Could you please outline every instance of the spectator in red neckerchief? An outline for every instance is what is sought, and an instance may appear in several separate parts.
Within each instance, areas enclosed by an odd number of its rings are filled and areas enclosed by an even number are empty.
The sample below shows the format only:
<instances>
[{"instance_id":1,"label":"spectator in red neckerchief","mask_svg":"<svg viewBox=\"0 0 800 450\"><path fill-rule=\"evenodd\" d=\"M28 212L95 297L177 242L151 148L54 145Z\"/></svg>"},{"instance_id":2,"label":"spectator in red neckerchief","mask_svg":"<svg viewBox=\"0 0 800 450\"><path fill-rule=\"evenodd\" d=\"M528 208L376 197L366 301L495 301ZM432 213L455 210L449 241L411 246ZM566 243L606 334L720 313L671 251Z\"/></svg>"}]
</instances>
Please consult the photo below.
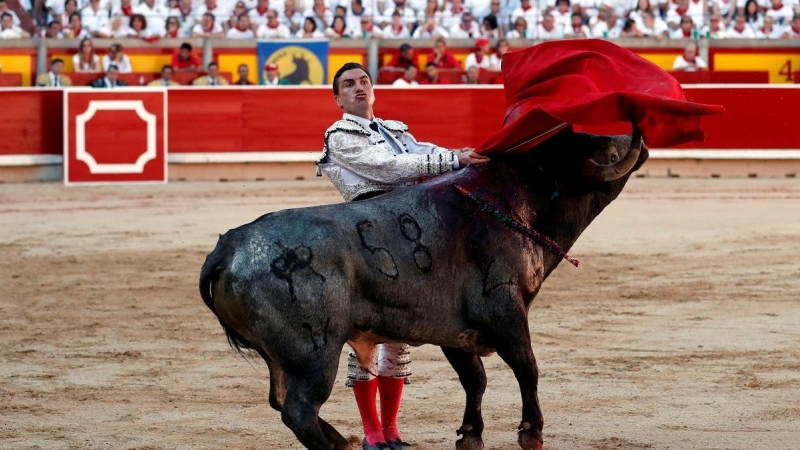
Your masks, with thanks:
<instances>
[{"instance_id":1,"label":"spectator in red neckerchief","mask_svg":"<svg viewBox=\"0 0 800 450\"><path fill-rule=\"evenodd\" d=\"M470 11L465 11L461 16L461 22L457 25L449 29L450 38L457 39L475 39L481 36L480 26L473 19L473 17Z\"/></svg>"},{"instance_id":2,"label":"spectator in red neckerchief","mask_svg":"<svg viewBox=\"0 0 800 450\"><path fill-rule=\"evenodd\" d=\"M498 40L496 44L496 48L494 53L490 57L490 70L495 71L501 71L502 56L507 53L510 48L509 41L503 38Z\"/></svg>"},{"instance_id":3,"label":"spectator in red neckerchief","mask_svg":"<svg viewBox=\"0 0 800 450\"><path fill-rule=\"evenodd\" d=\"M416 65L416 58L415 53L412 47L407 43L403 43L400 47L398 53L395 54L387 66L392 67L402 68L404 69L410 64Z\"/></svg>"},{"instance_id":4,"label":"spectator in red neckerchief","mask_svg":"<svg viewBox=\"0 0 800 450\"><path fill-rule=\"evenodd\" d=\"M430 62L426 66L426 70L427 76L423 78L420 82L420 84L426 85L449 84L449 82L445 79L440 76L438 69L434 63Z\"/></svg>"},{"instance_id":5,"label":"spectator in red neckerchief","mask_svg":"<svg viewBox=\"0 0 800 450\"><path fill-rule=\"evenodd\" d=\"M583 19L580 13L576 12L571 14L570 22L570 26L565 29L565 37L586 38L591 37L591 33L588 27L583 23Z\"/></svg>"},{"instance_id":6,"label":"spectator in red neckerchief","mask_svg":"<svg viewBox=\"0 0 800 450\"><path fill-rule=\"evenodd\" d=\"M180 37L180 24L178 18L171 16L167 18L165 25L165 29L163 37L167 39L175 39Z\"/></svg>"},{"instance_id":7,"label":"spectator in red neckerchief","mask_svg":"<svg viewBox=\"0 0 800 450\"><path fill-rule=\"evenodd\" d=\"M800 38L800 13L794 16L790 26L786 27L786 31L783 33L782 38L789 39L796 39Z\"/></svg>"},{"instance_id":8,"label":"spectator in red neckerchief","mask_svg":"<svg viewBox=\"0 0 800 450\"><path fill-rule=\"evenodd\" d=\"M123 16L129 19L134 14L133 11L132 0L121 0L119 6L113 8L111 14L118 14Z\"/></svg>"},{"instance_id":9,"label":"spectator in red neckerchief","mask_svg":"<svg viewBox=\"0 0 800 450\"><path fill-rule=\"evenodd\" d=\"M85 38L80 41L78 53L73 56L73 65L74 71L79 73L84 72L98 72L102 71L99 57L95 53L92 40L89 38Z\"/></svg>"},{"instance_id":10,"label":"spectator in red neckerchief","mask_svg":"<svg viewBox=\"0 0 800 450\"><path fill-rule=\"evenodd\" d=\"M692 38L692 34L694 30L694 24L692 20L689 16L685 15L681 17L680 22L679 28L673 31L670 37L673 39L688 39Z\"/></svg>"},{"instance_id":11,"label":"spectator in red neckerchief","mask_svg":"<svg viewBox=\"0 0 800 450\"><path fill-rule=\"evenodd\" d=\"M197 71L201 69L202 65L201 61L192 52L192 46L188 43L183 43L178 52L174 53L172 59L172 65L175 71L178 72Z\"/></svg>"},{"instance_id":12,"label":"spectator in red neckerchief","mask_svg":"<svg viewBox=\"0 0 800 450\"><path fill-rule=\"evenodd\" d=\"M428 56L427 60L433 62L437 68L443 68L447 69L452 68L461 68L460 62L454 57L452 53L447 50L445 40L439 37L435 42L433 51Z\"/></svg>"},{"instance_id":13,"label":"spectator in red neckerchief","mask_svg":"<svg viewBox=\"0 0 800 450\"><path fill-rule=\"evenodd\" d=\"M465 66L468 67L476 66L482 69L489 70L491 65L489 53L490 53L490 40L485 38L481 38L476 40L475 51L466 56L465 62Z\"/></svg>"},{"instance_id":14,"label":"spectator in red neckerchief","mask_svg":"<svg viewBox=\"0 0 800 450\"><path fill-rule=\"evenodd\" d=\"M698 56L698 49L697 44L693 41L689 41L684 50L684 54L677 57L673 65L673 71L683 71L692 72L707 69L708 67L704 60Z\"/></svg>"}]
</instances>

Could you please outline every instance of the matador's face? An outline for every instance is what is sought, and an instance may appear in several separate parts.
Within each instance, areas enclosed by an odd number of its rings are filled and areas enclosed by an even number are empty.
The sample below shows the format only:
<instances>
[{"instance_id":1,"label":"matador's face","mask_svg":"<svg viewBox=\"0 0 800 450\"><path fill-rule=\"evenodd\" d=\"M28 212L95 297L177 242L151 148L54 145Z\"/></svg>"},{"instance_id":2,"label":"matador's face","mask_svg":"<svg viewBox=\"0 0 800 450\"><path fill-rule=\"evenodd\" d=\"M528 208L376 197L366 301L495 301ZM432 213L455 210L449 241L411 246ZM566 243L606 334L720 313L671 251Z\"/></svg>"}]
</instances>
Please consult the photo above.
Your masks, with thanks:
<instances>
[{"instance_id":1,"label":"matador's face","mask_svg":"<svg viewBox=\"0 0 800 450\"><path fill-rule=\"evenodd\" d=\"M370 79L366 72L360 69L352 69L344 72L339 79L339 94L335 98L337 103L343 112L365 118L370 120L374 119L373 106L375 99L373 87Z\"/></svg>"}]
</instances>

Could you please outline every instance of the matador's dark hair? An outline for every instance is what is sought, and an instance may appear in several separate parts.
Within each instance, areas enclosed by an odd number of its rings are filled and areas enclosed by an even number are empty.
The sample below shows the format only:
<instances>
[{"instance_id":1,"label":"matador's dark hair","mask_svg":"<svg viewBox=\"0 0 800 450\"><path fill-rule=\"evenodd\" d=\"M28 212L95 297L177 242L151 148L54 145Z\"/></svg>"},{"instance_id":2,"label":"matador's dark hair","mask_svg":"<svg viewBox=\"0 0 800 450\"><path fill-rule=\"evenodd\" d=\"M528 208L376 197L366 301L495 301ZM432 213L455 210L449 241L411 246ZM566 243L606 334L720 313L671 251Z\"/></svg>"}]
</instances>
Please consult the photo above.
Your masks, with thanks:
<instances>
[{"instance_id":1,"label":"matador's dark hair","mask_svg":"<svg viewBox=\"0 0 800 450\"><path fill-rule=\"evenodd\" d=\"M341 67L336 73L333 80L332 84L333 92L335 96L339 95L339 80L342 74L347 71L353 69L360 69L364 71L372 84L372 79L370 73L365 67L358 63L352 62L348 62Z\"/></svg>"}]
</instances>

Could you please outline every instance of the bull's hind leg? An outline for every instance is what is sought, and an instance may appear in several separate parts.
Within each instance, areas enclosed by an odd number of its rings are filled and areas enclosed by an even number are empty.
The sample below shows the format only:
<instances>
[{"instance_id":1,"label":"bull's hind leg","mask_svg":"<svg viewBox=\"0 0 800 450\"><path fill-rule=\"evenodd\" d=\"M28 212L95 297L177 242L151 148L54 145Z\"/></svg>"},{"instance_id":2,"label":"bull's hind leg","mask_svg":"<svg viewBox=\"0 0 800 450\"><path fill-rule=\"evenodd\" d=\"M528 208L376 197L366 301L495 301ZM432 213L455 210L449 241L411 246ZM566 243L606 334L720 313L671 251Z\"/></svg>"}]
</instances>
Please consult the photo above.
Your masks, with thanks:
<instances>
[{"instance_id":1,"label":"bull's hind leg","mask_svg":"<svg viewBox=\"0 0 800 450\"><path fill-rule=\"evenodd\" d=\"M482 434L484 427L481 411L482 398L486 388L486 377L483 364L478 356L463 350L443 347L442 350L451 365L457 373L466 395L466 404L462 424L457 433L462 436L456 443L456 450L481 450L485 447L482 438Z\"/></svg>"},{"instance_id":2,"label":"bull's hind leg","mask_svg":"<svg viewBox=\"0 0 800 450\"><path fill-rule=\"evenodd\" d=\"M286 426L290 428L301 443L309 450L315 450L346 449L348 444L346 440L330 425L318 416L319 409L328 398L332 390L336 375L337 369L336 359L323 363L321 358L318 365L310 365L296 371L284 371L287 391L281 411L282 420Z\"/></svg>"},{"instance_id":3,"label":"bull's hind leg","mask_svg":"<svg viewBox=\"0 0 800 450\"><path fill-rule=\"evenodd\" d=\"M272 360L263 352L258 351L266 362L270 373L270 384L269 403L272 408L282 413L287 399L287 378L285 373L276 362ZM329 445L327 448L331 448L335 450L349 450L349 445L346 439L332 426L322 419L317 416L317 421L319 426ZM330 395L330 388L325 395L325 400ZM319 405L315 410L318 415Z\"/></svg>"}]
</instances>

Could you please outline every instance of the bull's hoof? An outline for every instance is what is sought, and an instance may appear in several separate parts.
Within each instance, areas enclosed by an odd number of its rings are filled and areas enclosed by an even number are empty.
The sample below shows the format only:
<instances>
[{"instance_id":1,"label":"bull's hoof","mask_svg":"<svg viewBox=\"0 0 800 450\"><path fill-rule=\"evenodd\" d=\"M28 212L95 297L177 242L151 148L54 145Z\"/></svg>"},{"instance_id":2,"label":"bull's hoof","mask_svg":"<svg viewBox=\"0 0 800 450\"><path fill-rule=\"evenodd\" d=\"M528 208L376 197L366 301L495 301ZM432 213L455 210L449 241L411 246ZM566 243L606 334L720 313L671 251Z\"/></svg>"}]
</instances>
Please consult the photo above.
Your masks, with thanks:
<instances>
[{"instance_id":1,"label":"bull's hoof","mask_svg":"<svg viewBox=\"0 0 800 450\"><path fill-rule=\"evenodd\" d=\"M456 441L456 450L484 450L484 444L481 438L476 436L470 435L464 435L462 438Z\"/></svg>"},{"instance_id":2,"label":"bull's hoof","mask_svg":"<svg viewBox=\"0 0 800 450\"><path fill-rule=\"evenodd\" d=\"M533 430L523 430L519 432L518 438L518 442L520 446L523 450L543 450L543 441L541 437L541 433Z\"/></svg>"}]
</instances>

